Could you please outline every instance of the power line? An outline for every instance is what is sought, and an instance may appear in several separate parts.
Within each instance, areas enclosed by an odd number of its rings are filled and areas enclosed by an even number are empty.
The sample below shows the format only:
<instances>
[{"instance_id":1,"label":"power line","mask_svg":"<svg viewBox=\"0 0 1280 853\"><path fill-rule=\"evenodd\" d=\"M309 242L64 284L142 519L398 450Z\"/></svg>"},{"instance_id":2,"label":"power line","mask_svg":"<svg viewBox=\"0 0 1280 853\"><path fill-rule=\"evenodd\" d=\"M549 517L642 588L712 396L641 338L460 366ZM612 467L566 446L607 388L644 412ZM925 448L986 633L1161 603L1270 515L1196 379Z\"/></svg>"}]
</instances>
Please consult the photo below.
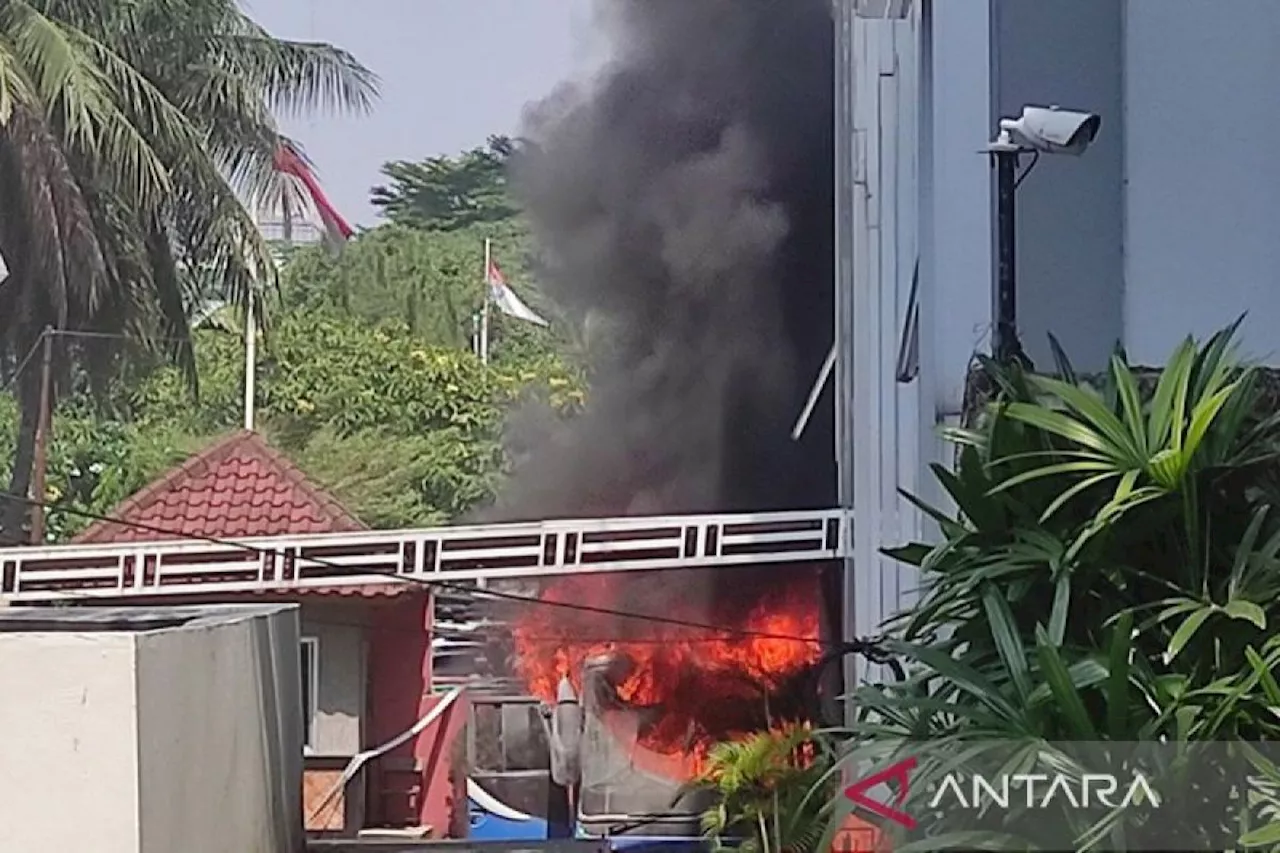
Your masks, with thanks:
<instances>
[{"instance_id":1,"label":"power line","mask_svg":"<svg viewBox=\"0 0 1280 853\"><path fill-rule=\"evenodd\" d=\"M75 330L65 330L53 329L52 334L56 337L62 337L82 339L120 340L139 343L193 343L194 339L190 336L184 337L151 337L139 338L138 336L121 333Z\"/></svg>"},{"instance_id":2,"label":"power line","mask_svg":"<svg viewBox=\"0 0 1280 853\"><path fill-rule=\"evenodd\" d=\"M579 603L546 599L441 580L431 580L379 570L365 570L364 574L386 577L401 582L406 581L432 588L446 589L478 597L482 596L521 603L534 604L593 614L701 630L722 636L708 639L723 641L725 635L731 635L788 641L824 646L839 646L843 644L825 642L817 638L702 623L654 614L645 614ZM187 541L197 541L237 549L260 556L287 557L283 550L255 546L232 540L193 534L73 508L8 493L0 493L0 499L18 502L50 512L60 512L94 521L109 523ZM307 557L307 561L325 567L345 571L350 568L321 558Z\"/></svg>"},{"instance_id":3,"label":"power line","mask_svg":"<svg viewBox=\"0 0 1280 853\"><path fill-rule=\"evenodd\" d=\"M22 375L33 359L40 346L48 335L54 338L69 338L91 340L117 340L156 344L194 344L194 337L149 337L143 341L134 336L121 333L70 330L45 328L40 334L1 388L0 393L8 391Z\"/></svg>"},{"instance_id":4,"label":"power line","mask_svg":"<svg viewBox=\"0 0 1280 853\"><path fill-rule=\"evenodd\" d=\"M30 363L46 337L51 331L45 327L41 332L29 350L19 363L2 388L0 388L0 392L7 391L12 387L21 376L26 368Z\"/></svg>"}]
</instances>

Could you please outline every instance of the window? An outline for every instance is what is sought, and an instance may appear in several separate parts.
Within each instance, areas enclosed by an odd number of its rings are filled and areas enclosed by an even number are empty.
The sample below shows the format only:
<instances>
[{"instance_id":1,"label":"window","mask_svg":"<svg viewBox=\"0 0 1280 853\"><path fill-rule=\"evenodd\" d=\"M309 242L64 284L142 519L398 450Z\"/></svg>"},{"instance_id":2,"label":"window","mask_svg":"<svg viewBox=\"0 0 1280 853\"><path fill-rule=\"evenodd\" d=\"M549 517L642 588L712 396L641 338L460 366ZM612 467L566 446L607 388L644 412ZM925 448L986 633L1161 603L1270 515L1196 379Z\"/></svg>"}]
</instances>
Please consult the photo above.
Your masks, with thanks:
<instances>
[{"instance_id":1,"label":"window","mask_svg":"<svg viewBox=\"0 0 1280 853\"><path fill-rule=\"evenodd\" d=\"M537 700L525 698L476 696L472 701L470 725L468 729L468 764L478 774L504 774L536 771L545 774L547 767L549 747Z\"/></svg>"},{"instance_id":2,"label":"window","mask_svg":"<svg viewBox=\"0 0 1280 853\"><path fill-rule=\"evenodd\" d=\"M311 751L313 743L313 728L318 709L318 672L319 668L318 639L313 637L303 637L300 644L301 689L303 716L304 751Z\"/></svg>"}]
</instances>

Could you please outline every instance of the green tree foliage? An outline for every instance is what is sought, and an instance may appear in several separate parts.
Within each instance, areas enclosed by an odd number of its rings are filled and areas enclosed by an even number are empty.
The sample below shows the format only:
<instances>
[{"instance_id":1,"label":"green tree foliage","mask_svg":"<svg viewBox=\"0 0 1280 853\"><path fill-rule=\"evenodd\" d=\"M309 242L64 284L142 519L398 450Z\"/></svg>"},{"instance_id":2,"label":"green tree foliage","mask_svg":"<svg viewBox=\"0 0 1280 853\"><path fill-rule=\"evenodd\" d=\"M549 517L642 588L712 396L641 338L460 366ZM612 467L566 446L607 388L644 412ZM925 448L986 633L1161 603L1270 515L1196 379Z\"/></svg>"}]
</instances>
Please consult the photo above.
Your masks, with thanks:
<instances>
[{"instance_id":1,"label":"green tree foliage","mask_svg":"<svg viewBox=\"0 0 1280 853\"><path fill-rule=\"evenodd\" d=\"M469 235L438 233L392 224L371 230L352 240L338 258L320 248L300 251L285 271L283 291L285 310L333 310L373 324L399 320L426 343L467 349L472 332L472 320L483 299L482 270L483 245Z\"/></svg>"},{"instance_id":2,"label":"green tree foliage","mask_svg":"<svg viewBox=\"0 0 1280 853\"><path fill-rule=\"evenodd\" d=\"M992 743L1025 745L1033 759L1053 741L1189 742L1274 740L1280 733L1275 711L1280 705L1280 517L1276 474L1280 460L1280 418L1261 389L1259 375L1230 356L1233 327L1199 348L1187 340L1154 380L1115 355L1106 375L1090 382L1078 378L1063 357L1056 378L987 365L997 396L977 429L951 433L961 450L956 471L936 467L936 476L959 510L952 513L921 505L942 526L942 542L916 544L891 552L923 572L923 599L890 626L893 649L912 665L907 684L860 688L852 698L863 718L853 732L851 762L909 751L922 763L911 790L928 790L929 775L949 766L977 767ZM1072 837L1085 842L1124 833L1138 849L1153 813L1127 810L1087 821L1072 807L1019 809L1016 805L995 824L954 816L929 825L930 835L968 834L931 838L932 849L1014 844L1033 850ZM1213 846L1201 825L1207 810L1176 805L1187 788L1174 786L1157 822ZM1230 778L1201 778L1200 792L1241 793ZM1278 769L1259 758L1258 776L1280 780ZM1177 779L1171 767L1146 767L1162 782ZM1070 772L1098 772L1076 764Z\"/></svg>"},{"instance_id":3,"label":"green tree foliage","mask_svg":"<svg viewBox=\"0 0 1280 853\"><path fill-rule=\"evenodd\" d=\"M456 157L432 157L418 162L396 161L386 164L382 170L390 183L372 188L372 202L390 222L436 231L453 231L478 225L504 222L515 217L518 211L507 192L506 165L515 149L513 140L502 136L492 136L485 147L475 148Z\"/></svg>"},{"instance_id":4,"label":"green tree foliage","mask_svg":"<svg viewBox=\"0 0 1280 853\"><path fill-rule=\"evenodd\" d=\"M493 255L519 297L552 323L551 329L508 317L493 309L490 316L491 355L495 362L511 365L572 353L572 325L539 291L529 265L528 236L518 218L451 231L426 230L393 223L368 230L350 241L338 257L318 246L298 250L282 276L283 311L326 311L374 325L390 322L405 325L412 334L429 344L469 350L484 297L484 241L491 238Z\"/></svg>"},{"instance_id":5,"label":"green tree foliage","mask_svg":"<svg viewBox=\"0 0 1280 853\"><path fill-rule=\"evenodd\" d=\"M14 0L0 5L0 249L11 274L0 292L0 350L11 363L23 359L46 327L108 334L56 348L61 373L75 365L96 375L109 374L124 350L117 335L178 360L194 381L181 270L200 270L218 281L227 296L237 302L275 275L270 254L235 191L256 197L272 183L271 159L279 140L271 109L363 108L373 95L373 76L345 53L324 45L293 43L272 38L228 0ZM16 387L23 412L9 490L27 492L39 396L38 370L21 375ZM20 525L22 509L11 503L0 525L12 536Z\"/></svg>"},{"instance_id":6,"label":"green tree foliage","mask_svg":"<svg viewBox=\"0 0 1280 853\"><path fill-rule=\"evenodd\" d=\"M584 403L582 377L551 355L535 363L484 366L465 349L428 345L399 324L371 325L338 318L328 311L285 313L262 344L258 380L258 424L271 440L369 524L378 527L423 526L454 519L491 501L506 466L502 443L505 414L516 403L535 398L568 417ZM211 328L194 334L196 358L202 381L198 405L180 369L164 366L138 382L119 386L105 401L79 396L66 399L55 416L46 498L67 510L103 514L170 466L237 427L242 422L243 345L239 334ZM57 509L49 514L48 538L55 541L80 531L88 520ZM13 446L17 429L13 401L0 397L0 449Z\"/></svg>"},{"instance_id":7,"label":"green tree foliage","mask_svg":"<svg viewBox=\"0 0 1280 853\"><path fill-rule=\"evenodd\" d=\"M135 424L99 417L88 400L72 398L65 401L58 411L48 453L48 474L45 499L59 507L46 515L46 539L51 542L63 541L79 532L92 521L85 513L101 515L149 483L154 476L199 450L208 441L204 437L190 435L171 425L150 424L143 428ZM18 413L16 402L10 397L0 397L0 451L14 448L17 440ZM11 452L0 456L0 477L8 478L12 456Z\"/></svg>"}]
</instances>

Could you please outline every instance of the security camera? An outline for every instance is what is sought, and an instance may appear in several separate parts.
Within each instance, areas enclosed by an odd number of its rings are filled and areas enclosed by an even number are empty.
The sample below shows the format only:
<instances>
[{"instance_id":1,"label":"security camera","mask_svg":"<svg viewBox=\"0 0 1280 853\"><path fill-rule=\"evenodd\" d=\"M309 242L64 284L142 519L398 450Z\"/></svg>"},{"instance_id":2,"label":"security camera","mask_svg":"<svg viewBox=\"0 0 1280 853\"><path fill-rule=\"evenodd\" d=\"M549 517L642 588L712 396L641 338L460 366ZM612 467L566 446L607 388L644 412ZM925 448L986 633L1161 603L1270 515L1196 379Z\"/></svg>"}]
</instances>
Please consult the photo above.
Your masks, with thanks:
<instances>
[{"instance_id":1,"label":"security camera","mask_svg":"<svg viewBox=\"0 0 1280 853\"><path fill-rule=\"evenodd\" d=\"M1097 114L1061 109L1055 106L1051 107L1026 106L1018 119L1001 119L999 126L1003 137L1007 134L1011 142L1042 153L1078 155L1082 154L1095 138L1100 128L1101 118Z\"/></svg>"}]
</instances>

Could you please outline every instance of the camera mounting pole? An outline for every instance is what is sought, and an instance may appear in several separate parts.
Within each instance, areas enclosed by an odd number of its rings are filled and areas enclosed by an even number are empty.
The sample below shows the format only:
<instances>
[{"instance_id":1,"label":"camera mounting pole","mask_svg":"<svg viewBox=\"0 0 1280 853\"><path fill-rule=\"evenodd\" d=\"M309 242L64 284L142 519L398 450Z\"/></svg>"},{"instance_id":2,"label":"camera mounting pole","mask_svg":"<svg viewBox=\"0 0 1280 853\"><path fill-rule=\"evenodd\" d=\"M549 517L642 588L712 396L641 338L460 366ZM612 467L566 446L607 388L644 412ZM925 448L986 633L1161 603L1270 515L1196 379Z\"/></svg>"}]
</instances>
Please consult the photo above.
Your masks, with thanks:
<instances>
[{"instance_id":1,"label":"camera mounting pole","mask_svg":"<svg viewBox=\"0 0 1280 853\"><path fill-rule=\"evenodd\" d=\"M1021 117L1000 119L998 136L985 150L991 157L997 173L997 243L998 265L995 299L996 320L993 347L993 357L1002 364L1018 363L1025 368L1032 367L1019 340L1017 329L1016 231L1016 189L1035 165L1041 153L1078 156L1088 148L1099 131L1101 119L1097 114L1063 109L1056 106L1044 107L1024 106ZM1022 175L1018 175L1019 158L1023 152L1033 153L1033 159Z\"/></svg>"},{"instance_id":2,"label":"camera mounting pole","mask_svg":"<svg viewBox=\"0 0 1280 853\"><path fill-rule=\"evenodd\" d=\"M1016 218L1016 190L1018 182L1018 165L1023 148L1011 140L1008 130L1003 130L987 149L992 158L997 177L997 273L995 299L996 319L993 346L993 356L1000 364L1027 361L1017 331Z\"/></svg>"}]
</instances>

